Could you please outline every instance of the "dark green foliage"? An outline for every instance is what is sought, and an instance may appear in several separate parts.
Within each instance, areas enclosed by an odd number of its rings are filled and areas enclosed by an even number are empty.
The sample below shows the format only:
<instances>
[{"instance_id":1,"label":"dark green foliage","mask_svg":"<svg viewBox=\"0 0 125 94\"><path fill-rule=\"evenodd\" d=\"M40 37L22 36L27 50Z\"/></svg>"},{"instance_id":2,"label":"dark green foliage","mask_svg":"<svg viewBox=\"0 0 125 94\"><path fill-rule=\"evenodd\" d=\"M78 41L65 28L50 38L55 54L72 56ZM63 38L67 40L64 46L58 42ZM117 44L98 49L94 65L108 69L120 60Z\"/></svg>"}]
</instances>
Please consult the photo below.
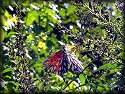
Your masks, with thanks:
<instances>
[{"instance_id":1,"label":"dark green foliage","mask_svg":"<svg viewBox=\"0 0 125 94\"><path fill-rule=\"evenodd\" d=\"M122 18L123 12L121 11L123 2L106 2L102 1L92 2L92 0L88 2L84 0L75 0L71 1L65 0L44 1L36 0L27 1L23 0L19 3L21 7L20 8L13 4L13 0L9 1L5 0L6 1L1 2L1 6L0 11L3 13L1 18L2 20L2 47L2 52L3 54L1 62L2 62L2 66L1 70L2 76L0 79L1 83L0 88L0 93L17 93L25 91L31 93L60 93L108 93L117 93L125 91L125 86L124 68L123 61L125 60L124 49L122 40L125 36L122 34L123 22ZM44 61L51 55L62 49L62 48L58 41L61 41L70 46L75 45L70 52L75 54L78 59L83 62L84 71L79 75L74 74L69 71L62 76L57 75L52 73L49 69L44 66ZM16 25L17 21L17 17L12 16L14 13L18 17L17 11L18 7L20 10L20 15L23 22ZM15 48L19 48L24 53L17 53ZM18 28L22 26L22 29L16 29L17 25L19 25ZM21 32L20 36L16 33L20 31ZM9 7L9 4L13 9L12 11ZM20 37L20 40L16 39L17 36Z\"/></svg>"}]
</instances>

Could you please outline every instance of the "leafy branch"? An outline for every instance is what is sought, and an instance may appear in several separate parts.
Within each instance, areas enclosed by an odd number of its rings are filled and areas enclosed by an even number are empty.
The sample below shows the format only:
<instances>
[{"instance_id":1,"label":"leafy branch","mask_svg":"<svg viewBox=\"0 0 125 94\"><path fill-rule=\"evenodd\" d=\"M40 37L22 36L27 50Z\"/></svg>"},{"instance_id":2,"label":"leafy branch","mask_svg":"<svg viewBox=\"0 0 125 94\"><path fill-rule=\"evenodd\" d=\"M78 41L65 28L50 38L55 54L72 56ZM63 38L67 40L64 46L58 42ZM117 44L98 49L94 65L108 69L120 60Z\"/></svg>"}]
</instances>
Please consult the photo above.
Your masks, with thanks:
<instances>
[{"instance_id":1,"label":"leafy branch","mask_svg":"<svg viewBox=\"0 0 125 94\"><path fill-rule=\"evenodd\" d=\"M95 19L98 23L102 25L105 25L111 28L112 30L115 31L116 33L118 32L122 37L125 38L125 36L122 34L122 32L120 32L120 30L118 30L118 28L116 27L116 24L114 24L113 22L109 22L103 17L102 16L101 13L96 13L94 12L95 11L88 6L89 6L84 3L84 5L92 15L95 15L97 18L95 18ZM102 19L102 21L99 20L100 17ZM118 31L116 32L116 31ZM97 18L98 18L98 19Z\"/></svg>"}]
</instances>

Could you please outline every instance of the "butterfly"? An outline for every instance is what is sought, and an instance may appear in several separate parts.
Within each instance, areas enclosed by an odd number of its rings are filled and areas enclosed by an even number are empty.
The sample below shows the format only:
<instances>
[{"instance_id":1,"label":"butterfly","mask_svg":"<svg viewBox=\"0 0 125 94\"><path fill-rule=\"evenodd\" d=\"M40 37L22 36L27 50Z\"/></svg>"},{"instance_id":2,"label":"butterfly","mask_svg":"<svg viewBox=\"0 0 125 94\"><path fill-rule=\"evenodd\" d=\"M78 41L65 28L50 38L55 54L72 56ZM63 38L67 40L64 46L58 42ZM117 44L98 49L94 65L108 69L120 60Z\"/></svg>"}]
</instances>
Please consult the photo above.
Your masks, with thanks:
<instances>
[{"instance_id":1,"label":"butterfly","mask_svg":"<svg viewBox=\"0 0 125 94\"><path fill-rule=\"evenodd\" d=\"M57 52L53 55L48 58L44 63L46 66L46 67L51 68L52 72L57 74L62 75L67 72L68 72L68 70L72 72L72 73L79 74L83 71L83 69L82 62L78 60L75 56L69 53L66 48L67 48L66 45L63 49Z\"/></svg>"}]
</instances>

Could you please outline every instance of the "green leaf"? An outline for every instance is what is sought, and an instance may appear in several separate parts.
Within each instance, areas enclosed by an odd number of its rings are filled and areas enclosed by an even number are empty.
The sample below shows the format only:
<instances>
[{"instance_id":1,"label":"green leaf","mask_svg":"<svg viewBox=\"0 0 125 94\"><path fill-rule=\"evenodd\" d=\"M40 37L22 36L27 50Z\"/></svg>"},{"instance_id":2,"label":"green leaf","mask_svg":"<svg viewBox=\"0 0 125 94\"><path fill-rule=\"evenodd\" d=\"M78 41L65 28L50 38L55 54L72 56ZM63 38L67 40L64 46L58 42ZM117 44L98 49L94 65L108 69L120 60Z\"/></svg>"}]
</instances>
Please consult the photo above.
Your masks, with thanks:
<instances>
[{"instance_id":1,"label":"green leaf","mask_svg":"<svg viewBox=\"0 0 125 94\"><path fill-rule=\"evenodd\" d=\"M86 79L85 76L86 75L80 74L79 77L81 84L85 84Z\"/></svg>"},{"instance_id":2,"label":"green leaf","mask_svg":"<svg viewBox=\"0 0 125 94\"><path fill-rule=\"evenodd\" d=\"M41 67L41 64L37 63L32 66L36 68L38 67Z\"/></svg>"},{"instance_id":3,"label":"green leaf","mask_svg":"<svg viewBox=\"0 0 125 94\"><path fill-rule=\"evenodd\" d=\"M27 42L33 40L33 36L34 35L30 34L26 37L28 38L25 40Z\"/></svg>"},{"instance_id":4,"label":"green leaf","mask_svg":"<svg viewBox=\"0 0 125 94\"><path fill-rule=\"evenodd\" d=\"M12 72L14 70L12 68L8 68L4 70L3 69L2 74L9 72Z\"/></svg>"},{"instance_id":5,"label":"green leaf","mask_svg":"<svg viewBox=\"0 0 125 94\"><path fill-rule=\"evenodd\" d=\"M117 63L113 64L109 63L107 64L105 64L98 68L98 70L103 69L113 69L117 67Z\"/></svg>"},{"instance_id":6,"label":"green leaf","mask_svg":"<svg viewBox=\"0 0 125 94\"><path fill-rule=\"evenodd\" d=\"M74 85L74 80L69 86L70 89L74 88L75 84Z\"/></svg>"},{"instance_id":7,"label":"green leaf","mask_svg":"<svg viewBox=\"0 0 125 94\"><path fill-rule=\"evenodd\" d=\"M95 30L93 31L97 33L101 32L101 28L100 27L96 27L92 30Z\"/></svg>"},{"instance_id":8,"label":"green leaf","mask_svg":"<svg viewBox=\"0 0 125 94\"><path fill-rule=\"evenodd\" d=\"M69 90L75 88L76 86L76 84L79 84L77 82L73 81L69 84L70 85L66 87L65 90ZM68 84L70 82L69 80Z\"/></svg>"},{"instance_id":9,"label":"green leaf","mask_svg":"<svg viewBox=\"0 0 125 94\"><path fill-rule=\"evenodd\" d=\"M99 86L97 88L98 91L102 92L104 89L103 87Z\"/></svg>"},{"instance_id":10,"label":"green leaf","mask_svg":"<svg viewBox=\"0 0 125 94\"><path fill-rule=\"evenodd\" d=\"M26 0L20 0L20 3L24 6L22 7L26 7L29 6L30 2Z\"/></svg>"},{"instance_id":11,"label":"green leaf","mask_svg":"<svg viewBox=\"0 0 125 94\"><path fill-rule=\"evenodd\" d=\"M6 38L11 36L12 35L16 34L16 32L12 31L8 33L6 37Z\"/></svg>"},{"instance_id":12,"label":"green leaf","mask_svg":"<svg viewBox=\"0 0 125 94\"><path fill-rule=\"evenodd\" d=\"M56 14L52 9L48 9L48 7L45 12L47 14L49 15L47 16L53 16L51 17L56 16Z\"/></svg>"},{"instance_id":13,"label":"green leaf","mask_svg":"<svg viewBox=\"0 0 125 94\"><path fill-rule=\"evenodd\" d=\"M74 22L78 19L78 16L76 14L72 14L72 16L70 16L71 21Z\"/></svg>"},{"instance_id":14,"label":"green leaf","mask_svg":"<svg viewBox=\"0 0 125 94\"><path fill-rule=\"evenodd\" d=\"M6 10L4 14L5 16L5 17L9 18L9 12L7 11Z\"/></svg>"},{"instance_id":15,"label":"green leaf","mask_svg":"<svg viewBox=\"0 0 125 94\"><path fill-rule=\"evenodd\" d=\"M45 28L47 23L47 18L43 18L43 19L40 23L41 26Z\"/></svg>"},{"instance_id":16,"label":"green leaf","mask_svg":"<svg viewBox=\"0 0 125 94\"><path fill-rule=\"evenodd\" d=\"M55 45L55 41L54 38L50 38L46 40L46 43L47 47L51 48L51 47Z\"/></svg>"},{"instance_id":17,"label":"green leaf","mask_svg":"<svg viewBox=\"0 0 125 94\"><path fill-rule=\"evenodd\" d=\"M120 56L124 59L125 59L125 52L123 50L121 53L120 51L120 54L117 55Z\"/></svg>"},{"instance_id":18,"label":"green leaf","mask_svg":"<svg viewBox=\"0 0 125 94\"><path fill-rule=\"evenodd\" d=\"M47 34L51 34L50 33L53 29L51 25L47 24L45 29Z\"/></svg>"},{"instance_id":19,"label":"green leaf","mask_svg":"<svg viewBox=\"0 0 125 94\"><path fill-rule=\"evenodd\" d=\"M68 42L68 35L65 35L64 38L65 41Z\"/></svg>"},{"instance_id":20,"label":"green leaf","mask_svg":"<svg viewBox=\"0 0 125 94\"><path fill-rule=\"evenodd\" d=\"M119 17L121 16L121 12L117 11L116 10L116 15L114 16Z\"/></svg>"},{"instance_id":21,"label":"green leaf","mask_svg":"<svg viewBox=\"0 0 125 94\"><path fill-rule=\"evenodd\" d=\"M40 82L40 80L36 80L34 83L34 85L38 85Z\"/></svg>"},{"instance_id":22,"label":"green leaf","mask_svg":"<svg viewBox=\"0 0 125 94\"><path fill-rule=\"evenodd\" d=\"M76 7L72 5L70 5L67 10L67 15L73 14L75 11Z\"/></svg>"},{"instance_id":23,"label":"green leaf","mask_svg":"<svg viewBox=\"0 0 125 94\"><path fill-rule=\"evenodd\" d=\"M6 81L12 81L12 77L7 75L3 77L3 80Z\"/></svg>"},{"instance_id":24,"label":"green leaf","mask_svg":"<svg viewBox=\"0 0 125 94\"><path fill-rule=\"evenodd\" d=\"M69 72L68 71L64 77L66 76L68 79L74 78L73 77L73 73Z\"/></svg>"},{"instance_id":25,"label":"green leaf","mask_svg":"<svg viewBox=\"0 0 125 94\"><path fill-rule=\"evenodd\" d=\"M105 39L107 36L107 32L105 30L101 30L102 35Z\"/></svg>"},{"instance_id":26,"label":"green leaf","mask_svg":"<svg viewBox=\"0 0 125 94\"><path fill-rule=\"evenodd\" d=\"M91 73L89 69L88 68L84 70L84 73L88 75L89 77L91 74Z\"/></svg>"},{"instance_id":27,"label":"green leaf","mask_svg":"<svg viewBox=\"0 0 125 94\"><path fill-rule=\"evenodd\" d=\"M13 81L9 81L7 85L7 87L9 90L9 91L13 92L17 92L18 86L19 84Z\"/></svg>"},{"instance_id":28,"label":"green leaf","mask_svg":"<svg viewBox=\"0 0 125 94\"><path fill-rule=\"evenodd\" d=\"M18 87L19 85L19 83L14 81L9 81L9 83L7 83L12 85L15 92L17 94L19 93Z\"/></svg>"},{"instance_id":29,"label":"green leaf","mask_svg":"<svg viewBox=\"0 0 125 94\"><path fill-rule=\"evenodd\" d=\"M37 55L39 54L38 49L38 47L33 45L32 44L31 49L33 49Z\"/></svg>"},{"instance_id":30,"label":"green leaf","mask_svg":"<svg viewBox=\"0 0 125 94\"><path fill-rule=\"evenodd\" d=\"M29 26L35 21L38 22L38 17L39 15L37 11L30 11L25 19L26 25Z\"/></svg>"},{"instance_id":31,"label":"green leaf","mask_svg":"<svg viewBox=\"0 0 125 94\"><path fill-rule=\"evenodd\" d=\"M65 17L66 13L64 12L67 12L63 9L59 11L59 14L64 17Z\"/></svg>"},{"instance_id":32,"label":"green leaf","mask_svg":"<svg viewBox=\"0 0 125 94\"><path fill-rule=\"evenodd\" d=\"M57 23L56 17L55 20L53 16L48 16L49 22L51 22L55 24L56 23Z\"/></svg>"},{"instance_id":33,"label":"green leaf","mask_svg":"<svg viewBox=\"0 0 125 94\"><path fill-rule=\"evenodd\" d=\"M8 18L5 16L6 17L2 16L1 17L1 21L2 25L7 26L5 27L9 27L9 25L7 21Z\"/></svg>"},{"instance_id":34,"label":"green leaf","mask_svg":"<svg viewBox=\"0 0 125 94\"><path fill-rule=\"evenodd\" d=\"M52 47L54 44L51 40L47 40L46 43L46 44L48 47Z\"/></svg>"}]
</instances>

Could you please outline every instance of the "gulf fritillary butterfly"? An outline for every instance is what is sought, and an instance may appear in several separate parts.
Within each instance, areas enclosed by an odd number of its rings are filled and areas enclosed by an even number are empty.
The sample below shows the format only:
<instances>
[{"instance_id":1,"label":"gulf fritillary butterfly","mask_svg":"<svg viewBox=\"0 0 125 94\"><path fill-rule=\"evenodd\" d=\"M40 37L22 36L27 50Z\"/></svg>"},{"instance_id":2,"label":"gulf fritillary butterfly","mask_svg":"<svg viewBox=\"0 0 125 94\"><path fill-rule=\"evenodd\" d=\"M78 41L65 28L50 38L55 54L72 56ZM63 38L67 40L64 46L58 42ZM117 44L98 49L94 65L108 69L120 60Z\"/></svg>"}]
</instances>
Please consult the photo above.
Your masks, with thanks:
<instances>
[{"instance_id":1,"label":"gulf fritillary butterfly","mask_svg":"<svg viewBox=\"0 0 125 94\"><path fill-rule=\"evenodd\" d=\"M48 58L44 63L46 66L46 67L51 68L52 72L57 74L61 75L67 72L68 72L68 70L72 72L72 73L79 74L83 71L83 69L82 62L80 61L76 58L74 58L76 57L66 51L64 48L63 50L61 50L57 52L53 55ZM69 67L68 65L69 63Z\"/></svg>"}]
</instances>

